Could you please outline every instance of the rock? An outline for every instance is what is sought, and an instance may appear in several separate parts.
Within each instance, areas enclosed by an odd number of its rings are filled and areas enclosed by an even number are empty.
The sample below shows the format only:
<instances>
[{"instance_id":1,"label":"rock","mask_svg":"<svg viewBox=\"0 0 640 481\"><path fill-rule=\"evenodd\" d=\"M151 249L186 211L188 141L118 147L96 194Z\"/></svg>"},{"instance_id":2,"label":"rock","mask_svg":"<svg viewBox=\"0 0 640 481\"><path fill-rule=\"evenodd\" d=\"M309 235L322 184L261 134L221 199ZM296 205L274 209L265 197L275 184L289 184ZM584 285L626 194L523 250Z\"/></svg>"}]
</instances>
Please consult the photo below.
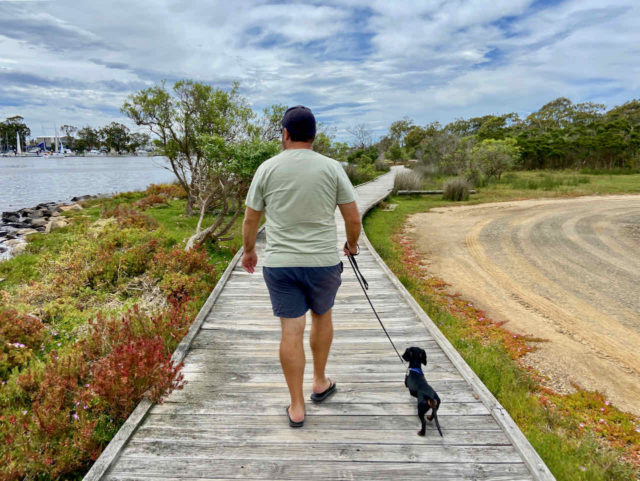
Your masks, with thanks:
<instances>
[{"instance_id":1,"label":"rock","mask_svg":"<svg viewBox=\"0 0 640 481\"><path fill-rule=\"evenodd\" d=\"M31 208L25 208L23 209L22 209L18 212L23 216L28 216L32 215L35 211L35 209Z\"/></svg>"},{"instance_id":2,"label":"rock","mask_svg":"<svg viewBox=\"0 0 640 481\"><path fill-rule=\"evenodd\" d=\"M16 239L18 236L18 231L13 231L15 232L8 232L3 236L7 239Z\"/></svg>"},{"instance_id":3,"label":"rock","mask_svg":"<svg viewBox=\"0 0 640 481\"><path fill-rule=\"evenodd\" d=\"M25 228L31 228L31 226L29 223L23 222L7 222L5 225L9 227L12 227L16 229Z\"/></svg>"},{"instance_id":4,"label":"rock","mask_svg":"<svg viewBox=\"0 0 640 481\"><path fill-rule=\"evenodd\" d=\"M20 218L20 216L18 212L3 212L2 215L2 220L5 222L19 222Z\"/></svg>"},{"instance_id":5,"label":"rock","mask_svg":"<svg viewBox=\"0 0 640 481\"><path fill-rule=\"evenodd\" d=\"M4 246L9 247L14 247L19 244L23 244L27 243L23 240L21 239L9 239L11 240L7 240L4 244Z\"/></svg>"},{"instance_id":6,"label":"rock","mask_svg":"<svg viewBox=\"0 0 640 481\"><path fill-rule=\"evenodd\" d=\"M22 228L24 229L19 229L15 231L17 235L24 236L39 232L37 230L30 228Z\"/></svg>"},{"instance_id":7,"label":"rock","mask_svg":"<svg viewBox=\"0 0 640 481\"><path fill-rule=\"evenodd\" d=\"M69 223L67 220L63 219L55 219L50 221L46 224L44 232L47 233L51 232L53 230L63 227L67 226Z\"/></svg>"},{"instance_id":8,"label":"rock","mask_svg":"<svg viewBox=\"0 0 640 481\"><path fill-rule=\"evenodd\" d=\"M48 221L44 218L35 218L31 220L30 224L34 227L44 227L47 223Z\"/></svg>"},{"instance_id":9,"label":"rock","mask_svg":"<svg viewBox=\"0 0 640 481\"><path fill-rule=\"evenodd\" d=\"M76 203L73 204L60 206L60 210L62 211L79 210L83 210L82 206Z\"/></svg>"},{"instance_id":10,"label":"rock","mask_svg":"<svg viewBox=\"0 0 640 481\"><path fill-rule=\"evenodd\" d=\"M77 196L72 198L71 200L72 202L76 202L90 199L94 199L98 197L95 195L84 195L82 196Z\"/></svg>"},{"instance_id":11,"label":"rock","mask_svg":"<svg viewBox=\"0 0 640 481\"><path fill-rule=\"evenodd\" d=\"M25 251L27 244L28 243L24 242L14 246L12 250L12 254L17 255L22 253Z\"/></svg>"}]
</instances>

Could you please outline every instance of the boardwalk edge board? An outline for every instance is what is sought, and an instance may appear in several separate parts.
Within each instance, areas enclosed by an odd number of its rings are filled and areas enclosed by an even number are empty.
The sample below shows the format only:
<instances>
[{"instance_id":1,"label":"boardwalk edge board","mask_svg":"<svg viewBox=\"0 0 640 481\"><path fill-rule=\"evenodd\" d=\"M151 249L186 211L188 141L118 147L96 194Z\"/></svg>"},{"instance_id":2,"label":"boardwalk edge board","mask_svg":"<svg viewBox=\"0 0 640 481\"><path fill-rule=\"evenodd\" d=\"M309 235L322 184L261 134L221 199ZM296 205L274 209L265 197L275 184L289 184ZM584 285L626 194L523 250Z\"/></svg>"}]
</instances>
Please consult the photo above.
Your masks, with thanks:
<instances>
[{"instance_id":1,"label":"boardwalk edge board","mask_svg":"<svg viewBox=\"0 0 640 481\"><path fill-rule=\"evenodd\" d=\"M125 445L137 428L144 420L154 404L146 397L144 397L115 435L84 477L82 481L99 481L118 458ZM242 256L244 250L242 246L229 263L223 274L205 302L188 331L173 353L171 360L176 364L181 362L184 358L211 309L215 303L232 273ZM258 231L259 236L264 229L264 225Z\"/></svg>"}]
</instances>

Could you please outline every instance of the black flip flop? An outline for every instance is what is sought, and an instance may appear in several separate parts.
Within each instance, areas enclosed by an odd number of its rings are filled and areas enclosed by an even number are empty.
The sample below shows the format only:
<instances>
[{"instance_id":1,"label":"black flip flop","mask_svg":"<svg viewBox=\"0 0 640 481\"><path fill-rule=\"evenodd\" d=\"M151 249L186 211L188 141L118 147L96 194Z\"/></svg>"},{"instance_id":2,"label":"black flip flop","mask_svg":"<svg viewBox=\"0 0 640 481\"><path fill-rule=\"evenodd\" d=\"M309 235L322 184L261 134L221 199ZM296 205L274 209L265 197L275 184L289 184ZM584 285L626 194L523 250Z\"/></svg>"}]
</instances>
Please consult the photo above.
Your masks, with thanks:
<instances>
[{"instance_id":1,"label":"black flip flop","mask_svg":"<svg viewBox=\"0 0 640 481\"><path fill-rule=\"evenodd\" d=\"M336 382L329 378L330 384L329 388L327 388L324 392L320 393L311 393L311 400L315 403L320 403L324 401L329 396L336 392Z\"/></svg>"},{"instance_id":2,"label":"black flip flop","mask_svg":"<svg viewBox=\"0 0 640 481\"><path fill-rule=\"evenodd\" d=\"M291 419L289 412L289 407L291 406L287 406L286 409L286 411L289 422L290 427L295 428L299 428L303 426L304 424L304 420L302 421L296 422Z\"/></svg>"}]
</instances>

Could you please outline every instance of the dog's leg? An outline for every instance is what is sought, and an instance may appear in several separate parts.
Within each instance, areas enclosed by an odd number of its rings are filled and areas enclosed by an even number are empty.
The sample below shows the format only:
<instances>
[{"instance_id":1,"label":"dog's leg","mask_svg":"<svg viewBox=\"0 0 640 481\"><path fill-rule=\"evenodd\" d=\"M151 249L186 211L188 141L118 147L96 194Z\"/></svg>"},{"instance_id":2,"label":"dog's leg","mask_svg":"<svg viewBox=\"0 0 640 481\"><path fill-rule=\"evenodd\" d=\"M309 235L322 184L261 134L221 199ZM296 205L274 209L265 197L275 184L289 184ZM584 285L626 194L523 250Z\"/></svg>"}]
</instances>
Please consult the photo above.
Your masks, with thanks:
<instances>
[{"instance_id":1,"label":"dog's leg","mask_svg":"<svg viewBox=\"0 0 640 481\"><path fill-rule=\"evenodd\" d=\"M419 401L418 404L418 415L421 421L421 428L419 432L418 430L418 435L423 436L425 435L426 425L425 415L428 410L429 410L429 406L427 402L423 401Z\"/></svg>"}]
</instances>

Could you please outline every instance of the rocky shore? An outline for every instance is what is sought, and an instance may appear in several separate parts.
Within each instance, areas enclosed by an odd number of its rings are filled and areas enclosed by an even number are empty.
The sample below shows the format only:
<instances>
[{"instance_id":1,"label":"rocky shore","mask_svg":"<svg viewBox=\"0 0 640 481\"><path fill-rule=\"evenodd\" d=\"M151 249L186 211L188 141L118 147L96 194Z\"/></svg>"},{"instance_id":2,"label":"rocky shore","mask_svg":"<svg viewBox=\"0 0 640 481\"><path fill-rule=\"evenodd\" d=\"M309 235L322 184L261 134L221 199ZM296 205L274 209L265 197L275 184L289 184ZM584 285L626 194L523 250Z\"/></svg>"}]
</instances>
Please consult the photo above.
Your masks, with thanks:
<instances>
[{"instance_id":1,"label":"rocky shore","mask_svg":"<svg viewBox=\"0 0 640 481\"><path fill-rule=\"evenodd\" d=\"M77 202L98 197L94 195L86 195L79 197L73 197L70 202L59 203L53 202L41 203L33 207L12 211L2 212L0 223L0 261L5 260L24 251L27 244L27 236L36 232L48 233L53 230L68 225L68 221L60 213L70 210L81 210L82 206Z\"/></svg>"}]
</instances>

